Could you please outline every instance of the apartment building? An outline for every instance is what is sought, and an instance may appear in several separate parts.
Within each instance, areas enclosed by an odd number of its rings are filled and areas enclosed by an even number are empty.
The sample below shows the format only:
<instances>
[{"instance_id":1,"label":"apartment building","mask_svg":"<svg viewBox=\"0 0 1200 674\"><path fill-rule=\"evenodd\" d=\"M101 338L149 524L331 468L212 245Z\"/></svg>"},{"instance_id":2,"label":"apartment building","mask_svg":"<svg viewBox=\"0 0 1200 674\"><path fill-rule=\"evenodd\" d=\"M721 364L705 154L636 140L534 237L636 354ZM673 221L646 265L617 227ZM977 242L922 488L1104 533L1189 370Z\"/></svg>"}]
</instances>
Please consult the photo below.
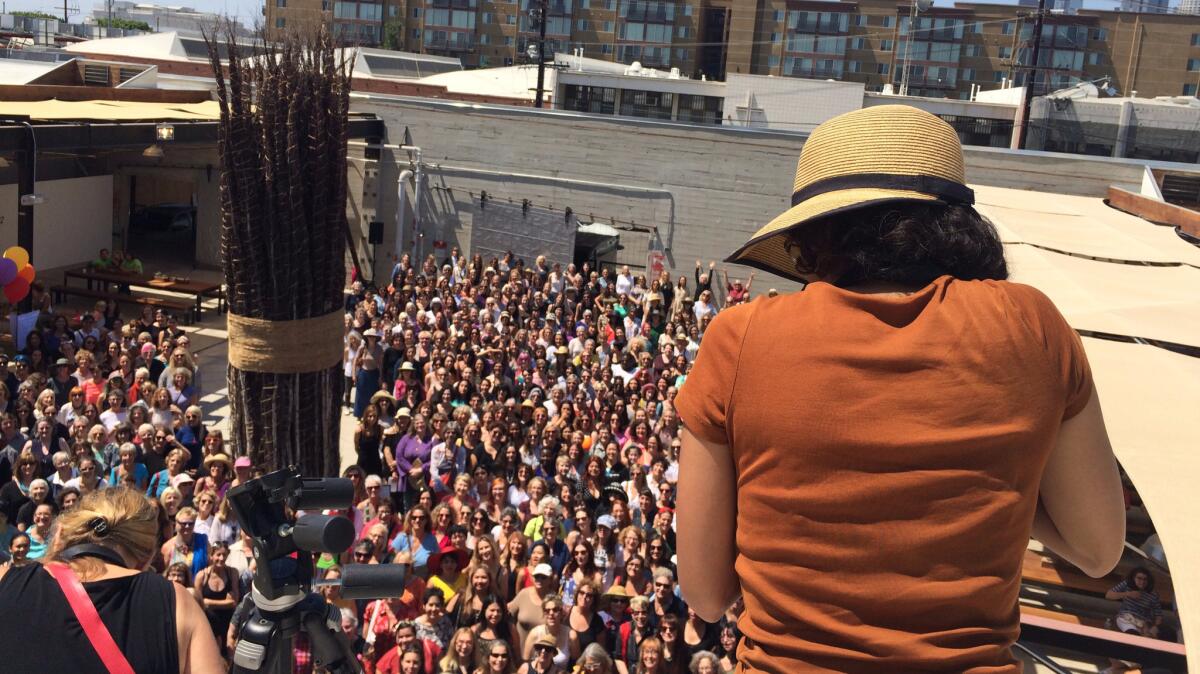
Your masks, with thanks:
<instances>
[{"instance_id":1,"label":"apartment building","mask_svg":"<svg viewBox=\"0 0 1200 674\"><path fill-rule=\"evenodd\" d=\"M909 95L966 99L975 87L992 88L1004 82L1025 83L1032 54L1033 22L1029 7L978 3L937 4L919 14L910 28L910 4L893 0L546 0L547 54L583 52L583 56L662 69L677 68L687 77L723 80L727 73L842 80L862 83L868 92L900 87L907 62ZM287 30L311 21L324 21L349 43L462 58L465 67L492 67L530 62L530 46L537 44L537 26L530 18L530 0L266 0L266 26L275 31ZM1200 16L1139 12L1086 10L1071 4L1071 11L1047 15L1032 86L1039 93L1105 77L1122 95L1137 92L1139 96L1195 95L1200 81Z\"/></svg>"}]
</instances>

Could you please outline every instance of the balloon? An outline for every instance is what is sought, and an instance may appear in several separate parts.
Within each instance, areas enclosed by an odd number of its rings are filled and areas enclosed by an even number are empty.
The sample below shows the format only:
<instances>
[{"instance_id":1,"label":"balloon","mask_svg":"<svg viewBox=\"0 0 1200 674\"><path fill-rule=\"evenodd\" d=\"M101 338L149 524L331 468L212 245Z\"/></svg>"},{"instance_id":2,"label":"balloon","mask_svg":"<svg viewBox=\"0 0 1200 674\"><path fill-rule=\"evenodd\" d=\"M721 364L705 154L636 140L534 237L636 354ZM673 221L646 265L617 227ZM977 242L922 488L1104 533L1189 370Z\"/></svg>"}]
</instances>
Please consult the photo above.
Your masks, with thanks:
<instances>
[{"instance_id":1,"label":"balloon","mask_svg":"<svg viewBox=\"0 0 1200 674\"><path fill-rule=\"evenodd\" d=\"M31 264L27 264L18 271L17 277L24 279L29 285L34 281L36 270Z\"/></svg>"},{"instance_id":2,"label":"balloon","mask_svg":"<svg viewBox=\"0 0 1200 674\"><path fill-rule=\"evenodd\" d=\"M4 294L9 303L14 305L25 297L29 291L29 282L23 278L18 277L3 288Z\"/></svg>"},{"instance_id":3,"label":"balloon","mask_svg":"<svg viewBox=\"0 0 1200 674\"><path fill-rule=\"evenodd\" d=\"M18 268L15 262L7 258L0 258L0 286L6 285L18 276Z\"/></svg>"},{"instance_id":4,"label":"balloon","mask_svg":"<svg viewBox=\"0 0 1200 674\"><path fill-rule=\"evenodd\" d=\"M29 263L29 254L25 249L19 246L12 246L5 250L4 257L9 259L16 263L17 267L20 268Z\"/></svg>"}]
</instances>

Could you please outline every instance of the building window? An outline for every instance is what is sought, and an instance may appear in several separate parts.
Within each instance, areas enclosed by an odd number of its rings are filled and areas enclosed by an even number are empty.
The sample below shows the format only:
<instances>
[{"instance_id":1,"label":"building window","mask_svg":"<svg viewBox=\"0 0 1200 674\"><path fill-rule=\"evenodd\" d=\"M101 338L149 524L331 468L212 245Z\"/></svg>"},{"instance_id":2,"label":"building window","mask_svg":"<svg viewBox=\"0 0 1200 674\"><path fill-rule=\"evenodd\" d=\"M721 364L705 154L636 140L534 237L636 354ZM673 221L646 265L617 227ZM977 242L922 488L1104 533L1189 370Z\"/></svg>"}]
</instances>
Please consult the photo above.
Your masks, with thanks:
<instances>
[{"instance_id":1,"label":"building window","mask_svg":"<svg viewBox=\"0 0 1200 674\"><path fill-rule=\"evenodd\" d=\"M411 33L411 37L415 39L419 39L421 36L421 30L418 28L414 28Z\"/></svg>"},{"instance_id":2,"label":"building window","mask_svg":"<svg viewBox=\"0 0 1200 674\"><path fill-rule=\"evenodd\" d=\"M604 55L611 55L613 52L613 44L606 43L601 45L601 53Z\"/></svg>"},{"instance_id":3,"label":"building window","mask_svg":"<svg viewBox=\"0 0 1200 674\"><path fill-rule=\"evenodd\" d=\"M880 51L891 52L893 49L893 40L880 40Z\"/></svg>"},{"instance_id":4,"label":"building window","mask_svg":"<svg viewBox=\"0 0 1200 674\"><path fill-rule=\"evenodd\" d=\"M1000 46L998 53L999 58L1004 59L1010 59L1012 56L1012 48L1007 46Z\"/></svg>"},{"instance_id":5,"label":"building window","mask_svg":"<svg viewBox=\"0 0 1200 674\"><path fill-rule=\"evenodd\" d=\"M505 23L508 25L512 25L516 24L516 15L510 14L505 16Z\"/></svg>"},{"instance_id":6,"label":"building window","mask_svg":"<svg viewBox=\"0 0 1200 674\"><path fill-rule=\"evenodd\" d=\"M880 63L876 65L876 70L877 74L884 75L888 75L890 71L890 64L886 63Z\"/></svg>"},{"instance_id":7,"label":"building window","mask_svg":"<svg viewBox=\"0 0 1200 674\"><path fill-rule=\"evenodd\" d=\"M969 24L968 24L970 28L972 33L977 34L982 34L984 22L982 21L975 21Z\"/></svg>"},{"instance_id":8,"label":"building window","mask_svg":"<svg viewBox=\"0 0 1200 674\"><path fill-rule=\"evenodd\" d=\"M1104 54L1101 52L1092 52L1088 54L1088 64L1094 66L1098 66L1103 64L1103 60Z\"/></svg>"},{"instance_id":9,"label":"building window","mask_svg":"<svg viewBox=\"0 0 1200 674\"><path fill-rule=\"evenodd\" d=\"M1094 28L1091 32L1091 39L1099 41L1107 41L1107 30L1103 28ZM1197 36L1193 36L1193 44L1196 44L1195 37Z\"/></svg>"},{"instance_id":10,"label":"building window","mask_svg":"<svg viewBox=\"0 0 1200 674\"><path fill-rule=\"evenodd\" d=\"M884 28L892 28L895 24L895 16L885 16L883 19L883 24L882 24Z\"/></svg>"},{"instance_id":11,"label":"building window","mask_svg":"<svg viewBox=\"0 0 1200 674\"><path fill-rule=\"evenodd\" d=\"M778 67L780 61L779 56L772 54L768 59L768 65L771 69Z\"/></svg>"},{"instance_id":12,"label":"building window","mask_svg":"<svg viewBox=\"0 0 1200 674\"><path fill-rule=\"evenodd\" d=\"M692 17L693 8L690 3L684 6L683 11L683 16L688 17Z\"/></svg>"},{"instance_id":13,"label":"building window","mask_svg":"<svg viewBox=\"0 0 1200 674\"><path fill-rule=\"evenodd\" d=\"M997 71L993 73L993 81L997 83L1001 82L1007 78L1007 73L1002 71Z\"/></svg>"},{"instance_id":14,"label":"building window","mask_svg":"<svg viewBox=\"0 0 1200 674\"><path fill-rule=\"evenodd\" d=\"M724 99L719 97L683 94L679 96L678 115L678 120L706 124L720 125L722 118Z\"/></svg>"},{"instance_id":15,"label":"building window","mask_svg":"<svg viewBox=\"0 0 1200 674\"><path fill-rule=\"evenodd\" d=\"M854 27L866 27L868 24L868 15L862 14L861 13L854 16Z\"/></svg>"},{"instance_id":16,"label":"building window","mask_svg":"<svg viewBox=\"0 0 1200 674\"><path fill-rule=\"evenodd\" d=\"M1007 21L1002 24L1002 35L1012 35L1015 29L1015 24L1011 21Z\"/></svg>"},{"instance_id":17,"label":"building window","mask_svg":"<svg viewBox=\"0 0 1200 674\"><path fill-rule=\"evenodd\" d=\"M975 80L976 72L974 68L962 68L960 74L960 78L958 79L969 81Z\"/></svg>"},{"instance_id":18,"label":"building window","mask_svg":"<svg viewBox=\"0 0 1200 674\"><path fill-rule=\"evenodd\" d=\"M1187 70L1190 72L1195 72L1200 71L1200 58L1190 58L1187 62Z\"/></svg>"},{"instance_id":19,"label":"building window","mask_svg":"<svg viewBox=\"0 0 1200 674\"><path fill-rule=\"evenodd\" d=\"M850 48L852 49L861 50L866 48L866 43L865 38L852 38L850 42Z\"/></svg>"},{"instance_id":20,"label":"building window","mask_svg":"<svg viewBox=\"0 0 1200 674\"><path fill-rule=\"evenodd\" d=\"M676 27L676 38L688 38L690 35L690 26L685 25L681 25Z\"/></svg>"},{"instance_id":21,"label":"building window","mask_svg":"<svg viewBox=\"0 0 1200 674\"><path fill-rule=\"evenodd\" d=\"M777 23L783 22L785 14L784 10L774 10L774 22Z\"/></svg>"},{"instance_id":22,"label":"building window","mask_svg":"<svg viewBox=\"0 0 1200 674\"><path fill-rule=\"evenodd\" d=\"M574 111L604 114L612 115L615 111L616 89L611 88L568 84L563 86L563 94L562 109Z\"/></svg>"},{"instance_id":23,"label":"building window","mask_svg":"<svg viewBox=\"0 0 1200 674\"><path fill-rule=\"evenodd\" d=\"M1191 46L1200 46L1200 33L1195 33L1191 35L1191 43L1190 41Z\"/></svg>"},{"instance_id":24,"label":"building window","mask_svg":"<svg viewBox=\"0 0 1200 674\"><path fill-rule=\"evenodd\" d=\"M1188 84L1183 84L1183 96L1197 96L1197 84L1193 83Z\"/></svg>"},{"instance_id":25,"label":"building window","mask_svg":"<svg viewBox=\"0 0 1200 674\"><path fill-rule=\"evenodd\" d=\"M418 6L417 8L413 8L413 10L412 14L413 18L419 18L420 16L420 9Z\"/></svg>"},{"instance_id":26,"label":"building window","mask_svg":"<svg viewBox=\"0 0 1200 674\"><path fill-rule=\"evenodd\" d=\"M623 90L620 114L626 116L671 120L675 94L667 92L631 90Z\"/></svg>"},{"instance_id":27,"label":"building window","mask_svg":"<svg viewBox=\"0 0 1200 674\"><path fill-rule=\"evenodd\" d=\"M969 44L964 46L964 56L969 57L980 57L982 48L980 44Z\"/></svg>"},{"instance_id":28,"label":"building window","mask_svg":"<svg viewBox=\"0 0 1200 674\"><path fill-rule=\"evenodd\" d=\"M582 31L587 31L591 29L589 21L581 19L577 21L577 30Z\"/></svg>"},{"instance_id":29,"label":"building window","mask_svg":"<svg viewBox=\"0 0 1200 674\"><path fill-rule=\"evenodd\" d=\"M287 4L286 0L276 0L275 5L276 7L283 8L287 6Z\"/></svg>"},{"instance_id":30,"label":"building window","mask_svg":"<svg viewBox=\"0 0 1200 674\"><path fill-rule=\"evenodd\" d=\"M277 29L281 29L285 28L285 18L281 17L277 17L275 22L275 26Z\"/></svg>"},{"instance_id":31,"label":"building window","mask_svg":"<svg viewBox=\"0 0 1200 674\"><path fill-rule=\"evenodd\" d=\"M495 16L491 13L484 12L486 13L482 13L481 20L483 24L492 24Z\"/></svg>"},{"instance_id":32,"label":"building window","mask_svg":"<svg viewBox=\"0 0 1200 674\"><path fill-rule=\"evenodd\" d=\"M857 61L846 61L846 72L857 73L861 72L861 63Z\"/></svg>"},{"instance_id":33,"label":"building window","mask_svg":"<svg viewBox=\"0 0 1200 674\"><path fill-rule=\"evenodd\" d=\"M388 9L389 9L389 17L394 18L398 15L398 6L394 5L390 5Z\"/></svg>"},{"instance_id":34,"label":"building window","mask_svg":"<svg viewBox=\"0 0 1200 674\"><path fill-rule=\"evenodd\" d=\"M514 41L513 37L507 35L504 39L504 44L507 48L512 46Z\"/></svg>"}]
</instances>

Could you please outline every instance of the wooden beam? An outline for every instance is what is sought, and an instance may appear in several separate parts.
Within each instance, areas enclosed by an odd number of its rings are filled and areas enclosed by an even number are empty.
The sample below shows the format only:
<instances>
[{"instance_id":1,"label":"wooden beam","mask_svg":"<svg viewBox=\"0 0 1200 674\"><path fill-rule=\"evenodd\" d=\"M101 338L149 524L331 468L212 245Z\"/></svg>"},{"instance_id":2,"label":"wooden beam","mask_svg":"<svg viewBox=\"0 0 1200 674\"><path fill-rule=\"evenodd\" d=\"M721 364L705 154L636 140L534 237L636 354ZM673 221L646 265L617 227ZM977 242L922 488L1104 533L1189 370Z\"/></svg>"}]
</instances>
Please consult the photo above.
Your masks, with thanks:
<instances>
[{"instance_id":1,"label":"wooden beam","mask_svg":"<svg viewBox=\"0 0 1200 674\"><path fill-rule=\"evenodd\" d=\"M1179 227L1184 232L1195 237L1200 237L1200 212L1154 199L1110 185L1108 189L1106 202L1113 207L1157 224Z\"/></svg>"}]
</instances>

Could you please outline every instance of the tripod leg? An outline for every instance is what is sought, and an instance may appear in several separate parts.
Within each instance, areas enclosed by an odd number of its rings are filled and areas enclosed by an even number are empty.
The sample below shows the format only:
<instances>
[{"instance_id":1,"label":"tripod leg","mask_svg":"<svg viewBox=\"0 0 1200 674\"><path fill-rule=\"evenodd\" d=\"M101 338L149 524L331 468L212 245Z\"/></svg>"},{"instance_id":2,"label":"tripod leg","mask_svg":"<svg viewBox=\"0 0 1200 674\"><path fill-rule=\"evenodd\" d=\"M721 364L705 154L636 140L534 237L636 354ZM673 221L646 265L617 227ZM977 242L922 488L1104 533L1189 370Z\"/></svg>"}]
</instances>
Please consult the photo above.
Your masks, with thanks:
<instances>
[{"instance_id":1,"label":"tripod leg","mask_svg":"<svg viewBox=\"0 0 1200 674\"><path fill-rule=\"evenodd\" d=\"M358 674L362 672L361 666L344 638L328 625L327 616L314 611L304 613L302 621L302 629L308 637L314 666L325 668L333 674ZM332 607L325 605L327 609Z\"/></svg>"}]
</instances>

